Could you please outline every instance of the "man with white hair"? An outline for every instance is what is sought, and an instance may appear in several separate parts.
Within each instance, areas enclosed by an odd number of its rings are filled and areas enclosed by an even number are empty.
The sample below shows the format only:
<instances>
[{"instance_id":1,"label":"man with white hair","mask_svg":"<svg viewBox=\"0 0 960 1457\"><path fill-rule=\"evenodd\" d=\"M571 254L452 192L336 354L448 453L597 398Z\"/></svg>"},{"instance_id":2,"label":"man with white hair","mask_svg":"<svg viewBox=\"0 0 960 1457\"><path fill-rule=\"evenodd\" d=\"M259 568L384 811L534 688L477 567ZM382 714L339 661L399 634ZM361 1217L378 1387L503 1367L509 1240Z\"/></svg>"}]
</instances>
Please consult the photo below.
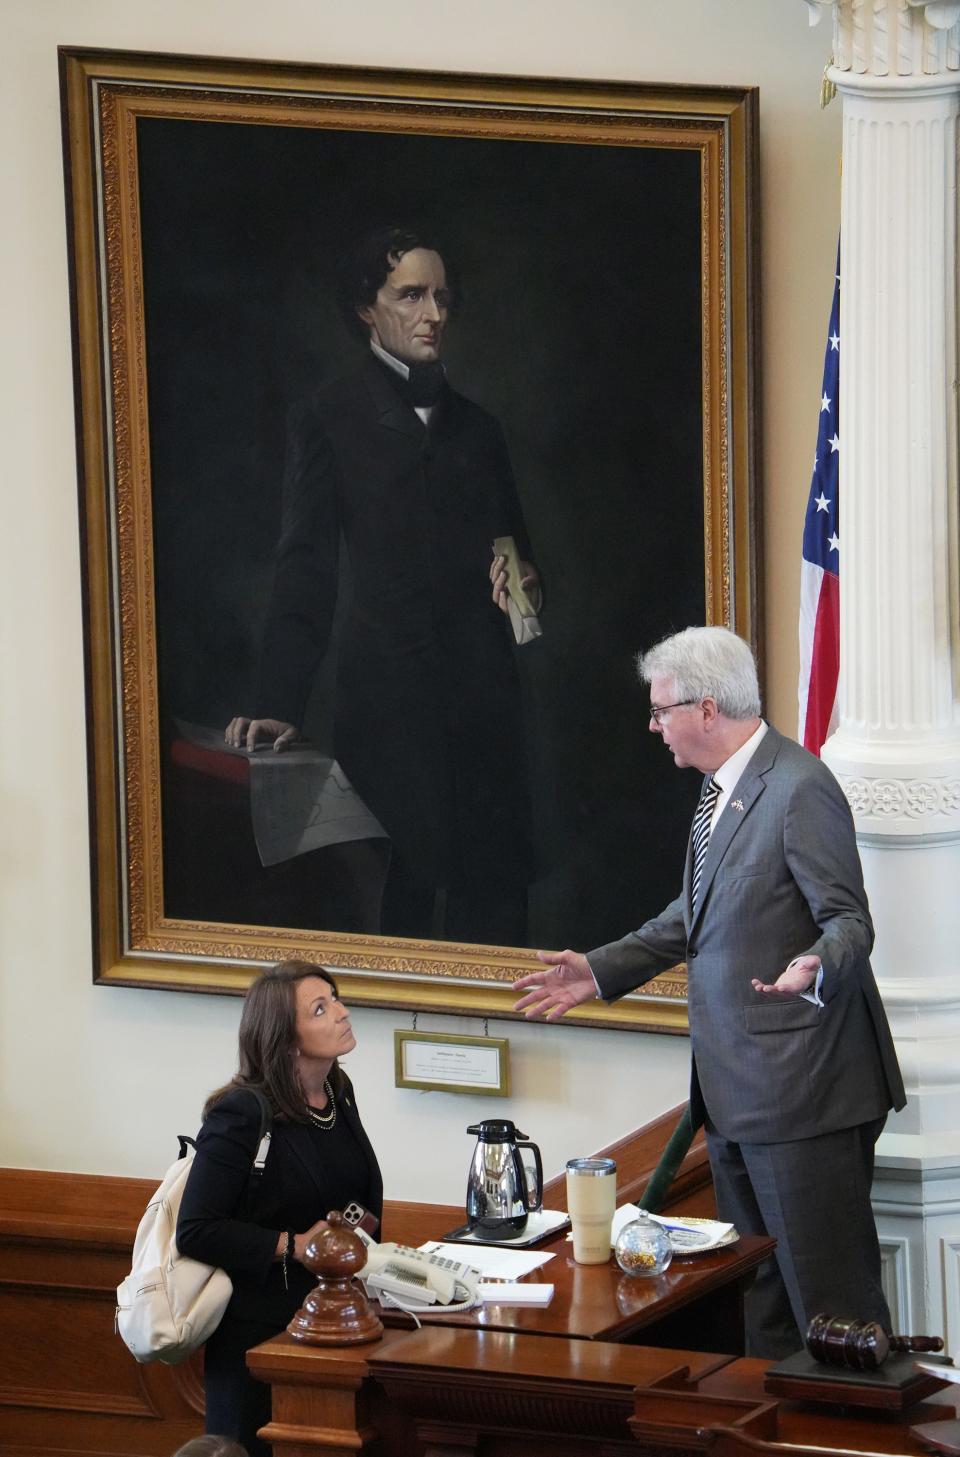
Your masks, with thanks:
<instances>
[{"instance_id":1,"label":"man with white hair","mask_svg":"<svg viewBox=\"0 0 960 1457\"><path fill-rule=\"evenodd\" d=\"M778 1240L775 1256L762 1267L745 1303L747 1353L779 1359L801 1348L808 1319L823 1310L891 1325L881 1285L879 1247L870 1201L874 1148L889 1109L906 1101L893 1043L869 961L873 932L849 808L836 779L821 761L762 721L755 663L749 645L725 628L700 626L666 638L643 657L638 668L651 693L650 730L660 735L679 768L694 767L707 777L691 829L681 894L662 913L620 940L590 952L538 953L547 970L518 979L519 1009L550 1020L597 995L608 1001L623 996L665 969L686 960L692 1053L691 1110L694 1126L704 1122L720 1217L745 1233L768 1233Z\"/></svg>"}]
</instances>

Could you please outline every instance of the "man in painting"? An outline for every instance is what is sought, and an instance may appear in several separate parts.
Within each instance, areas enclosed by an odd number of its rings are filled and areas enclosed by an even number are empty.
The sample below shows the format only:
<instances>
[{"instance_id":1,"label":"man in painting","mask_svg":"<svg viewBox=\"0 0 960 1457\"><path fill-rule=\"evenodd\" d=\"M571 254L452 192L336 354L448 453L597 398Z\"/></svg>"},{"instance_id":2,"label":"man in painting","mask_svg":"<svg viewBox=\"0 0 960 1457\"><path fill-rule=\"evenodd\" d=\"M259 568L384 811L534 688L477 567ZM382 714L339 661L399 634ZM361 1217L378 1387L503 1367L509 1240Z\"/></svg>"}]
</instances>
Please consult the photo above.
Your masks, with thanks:
<instances>
[{"instance_id":1,"label":"man in painting","mask_svg":"<svg viewBox=\"0 0 960 1457\"><path fill-rule=\"evenodd\" d=\"M383 934L522 945L532 859L522 717L502 560L491 555L495 537L514 537L526 587L536 598L539 587L502 431L491 415L451 388L440 357L454 298L444 258L428 239L407 228L388 227L366 237L344 269L340 299L345 320L369 342L362 365L293 408L288 425L281 536L263 647L259 699L253 715L235 717L225 730L228 744L251 748L265 738L278 751L298 738L314 676L329 647L336 612L338 621L333 751L355 788L390 836L392 852L382 911ZM337 611L338 590L344 578L341 543L349 566L349 601Z\"/></svg>"},{"instance_id":2,"label":"man in painting","mask_svg":"<svg viewBox=\"0 0 960 1457\"><path fill-rule=\"evenodd\" d=\"M748 645L725 628L689 628L652 648L639 667L651 693L650 730L660 735L680 768L691 766L706 776L691 830L681 894L659 915L621 940L587 953L539 953L547 968L518 980L520 1010L552 1019L595 996L614 1000L686 959L692 1062L690 1109L694 1126L705 1123L719 1216L743 1233L768 1233L777 1239L776 1255L763 1265L745 1304L747 1353L776 1359L800 1349L809 1319L823 1310L891 1326L880 1278L880 1253L870 1200L874 1147L890 1107L902 1108L905 1098L893 1042L869 961L873 933L850 812L840 786L821 761L762 721L754 660Z\"/></svg>"}]
</instances>

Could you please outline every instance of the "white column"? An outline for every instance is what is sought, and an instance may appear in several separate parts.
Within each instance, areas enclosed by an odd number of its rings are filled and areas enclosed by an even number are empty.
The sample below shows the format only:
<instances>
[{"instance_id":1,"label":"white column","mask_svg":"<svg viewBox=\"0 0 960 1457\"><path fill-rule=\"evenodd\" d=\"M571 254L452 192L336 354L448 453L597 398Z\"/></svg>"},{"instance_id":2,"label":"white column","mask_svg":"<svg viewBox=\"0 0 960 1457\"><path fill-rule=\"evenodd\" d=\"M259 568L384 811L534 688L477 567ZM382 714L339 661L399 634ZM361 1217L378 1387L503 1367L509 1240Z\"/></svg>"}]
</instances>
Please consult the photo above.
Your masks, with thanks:
<instances>
[{"instance_id":1,"label":"white column","mask_svg":"<svg viewBox=\"0 0 960 1457\"><path fill-rule=\"evenodd\" d=\"M840 527L841 645L840 724L822 754L841 782L853 809L877 933L874 966L900 1054L910 1102L881 1140L876 1200L897 1324L945 1332L960 1347L960 937L960 614L958 610L957 429L957 125L960 112L960 4L917 0L833 0L834 64L828 74L843 102L840 353ZM813 22L829 7L820 0L807 0Z\"/></svg>"}]
</instances>

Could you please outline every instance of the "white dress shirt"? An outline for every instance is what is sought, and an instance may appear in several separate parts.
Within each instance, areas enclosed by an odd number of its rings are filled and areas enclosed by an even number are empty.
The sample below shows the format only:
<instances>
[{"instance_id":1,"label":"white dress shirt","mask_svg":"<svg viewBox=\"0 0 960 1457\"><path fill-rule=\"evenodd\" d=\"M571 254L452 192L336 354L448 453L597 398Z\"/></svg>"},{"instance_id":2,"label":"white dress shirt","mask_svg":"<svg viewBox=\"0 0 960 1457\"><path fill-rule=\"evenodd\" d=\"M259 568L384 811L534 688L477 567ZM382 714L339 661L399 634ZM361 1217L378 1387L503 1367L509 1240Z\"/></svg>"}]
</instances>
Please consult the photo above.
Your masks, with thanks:
<instances>
[{"instance_id":1,"label":"white dress shirt","mask_svg":"<svg viewBox=\"0 0 960 1457\"><path fill-rule=\"evenodd\" d=\"M732 791L741 777L747 765L767 732L767 725L762 719L756 730L735 753L728 758L712 776L713 781L720 787L711 822L711 834L728 802Z\"/></svg>"}]
</instances>

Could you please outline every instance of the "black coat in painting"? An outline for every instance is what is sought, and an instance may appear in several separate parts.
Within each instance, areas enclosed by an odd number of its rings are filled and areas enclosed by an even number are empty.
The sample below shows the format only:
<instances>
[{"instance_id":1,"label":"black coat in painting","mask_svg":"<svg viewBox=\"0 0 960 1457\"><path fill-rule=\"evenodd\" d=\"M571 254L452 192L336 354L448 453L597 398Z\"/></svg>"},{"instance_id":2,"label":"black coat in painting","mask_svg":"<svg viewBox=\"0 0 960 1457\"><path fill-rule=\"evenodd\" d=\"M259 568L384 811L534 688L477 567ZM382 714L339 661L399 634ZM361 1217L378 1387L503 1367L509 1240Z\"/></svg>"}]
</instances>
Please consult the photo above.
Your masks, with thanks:
<instances>
[{"instance_id":1,"label":"black coat in painting","mask_svg":"<svg viewBox=\"0 0 960 1457\"><path fill-rule=\"evenodd\" d=\"M342 571L341 541L349 564L350 594L338 634L333 751L356 789L379 820L412 873L434 887L452 887L479 880L525 885L530 877L529 809L520 693L509 621L491 601L488 574L494 537L513 534L522 558L531 554L502 431L493 416L446 386L426 428L387 369L371 355L356 373L333 382L291 412L288 434L282 533L265 636L258 713L302 726L314 675L329 646Z\"/></svg>"}]
</instances>

